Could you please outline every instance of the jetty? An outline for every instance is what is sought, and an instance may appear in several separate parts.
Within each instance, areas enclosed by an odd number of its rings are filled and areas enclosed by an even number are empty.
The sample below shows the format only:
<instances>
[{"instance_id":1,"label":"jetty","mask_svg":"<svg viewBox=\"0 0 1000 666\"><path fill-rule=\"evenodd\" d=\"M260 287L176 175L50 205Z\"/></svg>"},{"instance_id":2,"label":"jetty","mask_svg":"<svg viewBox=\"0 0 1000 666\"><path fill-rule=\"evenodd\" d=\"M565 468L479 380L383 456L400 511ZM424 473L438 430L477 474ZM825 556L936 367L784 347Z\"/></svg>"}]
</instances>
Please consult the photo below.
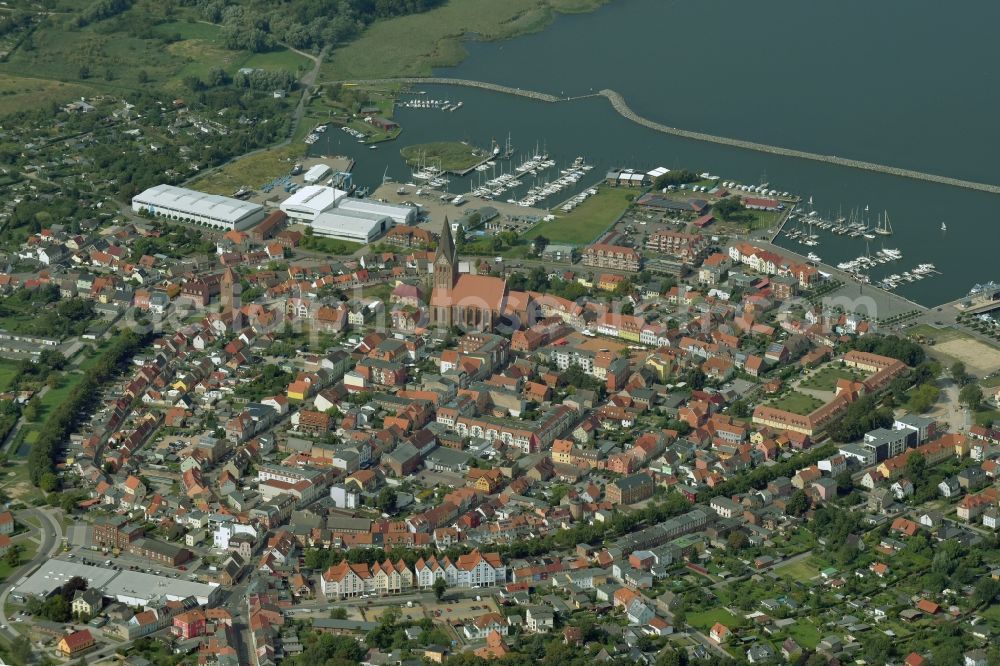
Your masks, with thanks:
<instances>
[{"instance_id":1,"label":"jetty","mask_svg":"<svg viewBox=\"0 0 1000 666\"><path fill-rule=\"evenodd\" d=\"M830 164L850 168L993 194L1000 194L1000 185L972 181L833 155L828 155L672 127L641 116L634 112L621 94L612 89L603 89L597 93L568 97L561 97L545 93L481 81L443 77L403 77L403 78L338 81L342 83L369 85L394 83L451 85L475 88L551 103L565 102L597 96L605 97L619 115L632 122L657 132L751 151Z\"/></svg>"}]
</instances>

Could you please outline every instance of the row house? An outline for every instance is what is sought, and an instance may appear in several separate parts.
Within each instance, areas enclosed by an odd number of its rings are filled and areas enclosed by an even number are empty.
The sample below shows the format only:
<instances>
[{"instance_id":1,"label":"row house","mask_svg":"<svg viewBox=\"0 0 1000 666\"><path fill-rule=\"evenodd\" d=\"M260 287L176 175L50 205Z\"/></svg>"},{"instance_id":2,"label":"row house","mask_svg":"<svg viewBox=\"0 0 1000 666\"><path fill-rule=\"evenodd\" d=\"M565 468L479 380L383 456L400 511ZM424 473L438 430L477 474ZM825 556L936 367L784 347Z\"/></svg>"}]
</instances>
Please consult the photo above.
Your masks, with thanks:
<instances>
[{"instance_id":1,"label":"row house","mask_svg":"<svg viewBox=\"0 0 1000 666\"><path fill-rule=\"evenodd\" d=\"M585 249L582 262L586 266L636 272L640 270L642 259L640 253L631 248L606 244L594 244Z\"/></svg>"},{"instance_id":2,"label":"row house","mask_svg":"<svg viewBox=\"0 0 1000 666\"><path fill-rule=\"evenodd\" d=\"M433 556L425 561L422 557L415 565L416 582L419 589L431 588L437 579L442 579L451 587L461 587L465 588L494 586L507 582L507 571L498 553L480 553L478 549L460 557L453 563L448 557L438 560Z\"/></svg>"},{"instance_id":3,"label":"row house","mask_svg":"<svg viewBox=\"0 0 1000 666\"><path fill-rule=\"evenodd\" d=\"M688 263L696 264L706 256L710 245L709 239L702 235L663 229L650 234L646 243L646 249L670 255Z\"/></svg>"}]
</instances>

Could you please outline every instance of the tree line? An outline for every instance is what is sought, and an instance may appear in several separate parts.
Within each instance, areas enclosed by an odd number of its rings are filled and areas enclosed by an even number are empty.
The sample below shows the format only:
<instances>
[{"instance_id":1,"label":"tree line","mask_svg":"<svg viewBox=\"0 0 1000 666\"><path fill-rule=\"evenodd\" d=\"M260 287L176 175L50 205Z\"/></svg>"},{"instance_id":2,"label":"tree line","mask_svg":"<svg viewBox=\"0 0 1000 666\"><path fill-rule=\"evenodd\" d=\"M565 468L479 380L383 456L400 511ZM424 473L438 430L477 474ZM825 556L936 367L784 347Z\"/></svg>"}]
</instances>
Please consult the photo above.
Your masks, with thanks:
<instances>
[{"instance_id":1,"label":"tree line","mask_svg":"<svg viewBox=\"0 0 1000 666\"><path fill-rule=\"evenodd\" d=\"M88 412L98 401L101 386L119 372L124 363L136 353L144 340L132 330L125 330L113 339L91 369L71 391L65 403L50 413L38 432L38 437L32 445L28 458L29 473L32 483L38 486L46 474L54 474L55 461L60 449Z\"/></svg>"}]
</instances>

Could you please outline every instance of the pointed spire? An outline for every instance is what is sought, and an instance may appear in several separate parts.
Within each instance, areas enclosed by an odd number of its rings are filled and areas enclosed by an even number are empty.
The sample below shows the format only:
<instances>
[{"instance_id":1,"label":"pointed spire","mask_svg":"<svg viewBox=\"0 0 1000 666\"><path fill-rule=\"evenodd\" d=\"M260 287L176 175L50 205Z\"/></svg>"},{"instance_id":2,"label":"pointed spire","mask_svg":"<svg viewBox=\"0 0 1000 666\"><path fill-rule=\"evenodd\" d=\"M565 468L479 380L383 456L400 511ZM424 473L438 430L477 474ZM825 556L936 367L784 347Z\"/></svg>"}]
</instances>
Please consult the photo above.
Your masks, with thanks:
<instances>
[{"instance_id":1,"label":"pointed spire","mask_svg":"<svg viewBox=\"0 0 1000 666\"><path fill-rule=\"evenodd\" d=\"M455 247L450 224L447 217L445 215L439 243L438 252L442 253L448 259L449 263L454 264L455 256Z\"/></svg>"}]
</instances>

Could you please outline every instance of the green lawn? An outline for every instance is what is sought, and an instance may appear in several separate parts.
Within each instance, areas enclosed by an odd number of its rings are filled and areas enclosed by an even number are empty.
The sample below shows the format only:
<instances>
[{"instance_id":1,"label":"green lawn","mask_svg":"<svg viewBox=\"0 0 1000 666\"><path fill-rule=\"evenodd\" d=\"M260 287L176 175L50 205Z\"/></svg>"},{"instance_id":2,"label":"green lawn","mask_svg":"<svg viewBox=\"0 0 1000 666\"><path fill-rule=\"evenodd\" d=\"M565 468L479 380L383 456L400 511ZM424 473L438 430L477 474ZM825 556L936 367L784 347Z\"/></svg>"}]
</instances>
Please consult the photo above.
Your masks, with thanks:
<instances>
[{"instance_id":1,"label":"green lawn","mask_svg":"<svg viewBox=\"0 0 1000 666\"><path fill-rule=\"evenodd\" d=\"M495 40L540 30L552 20L555 12L579 12L593 10L607 0L453 0L434 10L377 22L364 31L361 37L334 51L325 59L320 77L322 81L375 77L430 76L434 67L455 65L465 57L466 51L462 43L467 36L474 35L483 40Z\"/></svg>"},{"instance_id":2,"label":"green lawn","mask_svg":"<svg viewBox=\"0 0 1000 666\"><path fill-rule=\"evenodd\" d=\"M220 169L201 177L190 186L208 193L230 196L242 186L257 188L279 176L288 174L296 161L300 160L305 153L305 146L301 144L293 144L281 148L269 149L232 161Z\"/></svg>"},{"instance_id":3,"label":"green lawn","mask_svg":"<svg viewBox=\"0 0 1000 666\"><path fill-rule=\"evenodd\" d=\"M11 385L18 373L18 363L14 361L0 359L0 391L7 390Z\"/></svg>"},{"instance_id":4,"label":"green lawn","mask_svg":"<svg viewBox=\"0 0 1000 666\"><path fill-rule=\"evenodd\" d=\"M1000 411L993 409L981 409L975 413L975 421L977 425L989 427L994 423L1000 422Z\"/></svg>"},{"instance_id":5,"label":"green lawn","mask_svg":"<svg viewBox=\"0 0 1000 666\"><path fill-rule=\"evenodd\" d=\"M920 337L937 343L960 339L968 339L972 337L968 334L953 328L939 328L926 324L920 324L906 329L906 333L915 337Z\"/></svg>"},{"instance_id":6,"label":"green lawn","mask_svg":"<svg viewBox=\"0 0 1000 666\"><path fill-rule=\"evenodd\" d=\"M719 607L687 614L686 619L687 623L694 627L706 632L716 623L720 623L731 629L740 628L745 622L744 618L736 616L724 609Z\"/></svg>"},{"instance_id":7,"label":"green lawn","mask_svg":"<svg viewBox=\"0 0 1000 666\"><path fill-rule=\"evenodd\" d=\"M261 53L250 54L242 61L241 66L259 69L279 70L283 69L295 73L300 70L307 70L313 66L313 61L306 57L287 48Z\"/></svg>"},{"instance_id":8,"label":"green lawn","mask_svg":"<svg viewBox=\"0 0 1000 666\"><path fill-rule=\"evenodd\" d=\"M83 96L92 96L95 91L87 86L24 76L6 75L0 74L0 116L22 110L28 107L36 108L41 105L51 103L64 104Z\"/></svg>"},{"instance_id":9,"label":"green lawn","mask_svg":"<svg viewBox=\"0 0 1000 666\"><path fill-rule=\"evenodd\" d=\"M481 162L485 157L484 150L460 141L443 141L417 144L403 148L400 153L410 167L420 164L433 165L445 170L463 171Z\"/></svg>"},{"instance_id":10,"label":"green lawn","mask_svg":"<svg viewBox=\"0 0 1000 666\"><path fill-rule=\"evenodd\" d=\"M41 408L39 411L39 423L43 422L51 410L57 409L65 403L70 393L73 389L84 377L83 373L79 372L70 372L61 376L59 385L55 388L48 391L41 399ZM30 430L26 434L25 440L31 443L33 439L29 441L29 437L34 434L37 434Z\"/></svg>"},{"instance_id":11,"label":"green lawn","mask_svg":"<svg viewBox=\"0 0 1000 666\"><path fill-rule=\"evenodd\" d=\"M770 402L770 405L776 408L804 416L809 414L822 405L822 401L814 397L795 391L789 391L788 393Z\"/></svg>"},{"instance_id":12,"label":"green lawn","mask_svg":"<svg viewBox=\"0 0 1000 666\"><path fill-rule=\"evenodd\" d=\"M162 16L162 9L154 3L137 3L125 14L128 19L156 26L141 38L123 29L109 30L112 21L99 21L78 29L70 29L68 20L57 20L33 32L34 49L16 49L0 67L0 114L32 108L49 101L62 103L84 96L105 92L128 92L159 87L178 93L189 92L184 83L185 77L194 76L205 79L212 68L220 67L232 76L239 68L284 69L296 74L312 66L312 60L286 48L258 54L225 48L221 26L197 22L175 21L154 25Z\"/></svg>"},{"instance_id":13,"label":"green lawn","mask_svg":"<svg viewBox=\"0 0 1000 666\"><path fill-rule=\"evenodd\" d=\"M525 238L533 238L541 235L553 243L563 243L575 245L586 245L592 242L607 229L622 215L639 193L635 189L622 188L600 187L597 194L588 198L570 213L561 214L557 213L557 219L549 222L541 222L532 228L525 234Z\"/></svg>"},{"instance_id":14,"label":"green lawn","mask_svg":"<svg viewBox=\"0 0 1000 666\"><path fill-rule=\"evenodd\" d=\"M823 391L833 392L835 390L837 381L841 379L856 380L861 379L862 375L850 368L842 367L835 365L827 365L816 372L816 374L803 381L801 385L807 388Z\"/></svg>"},{"instance_id":15,"label":"green lawn","mask_svg":"<svg viewBox=\"0 0 1000 666\"><path fill-rule=\"evenodd\" d=\"M775 568L775 573L780 577L790 581L800 581L805 582L819 575L819 570L812 561L812 558L804 558L793 563L781 565Z\"/></svg>"},{"instance_id":16,"label":"green lawn","mask_svg":"<svg viewBox=\"0 0 1000 666\"><path fill-rule=\"evenodd\" d=\"M797 620L794 624L786 628L787 633L801 646L808 649L814 649L822 637L820 629L806 619L802 618Z\"/></svg>"}]
</instances>

